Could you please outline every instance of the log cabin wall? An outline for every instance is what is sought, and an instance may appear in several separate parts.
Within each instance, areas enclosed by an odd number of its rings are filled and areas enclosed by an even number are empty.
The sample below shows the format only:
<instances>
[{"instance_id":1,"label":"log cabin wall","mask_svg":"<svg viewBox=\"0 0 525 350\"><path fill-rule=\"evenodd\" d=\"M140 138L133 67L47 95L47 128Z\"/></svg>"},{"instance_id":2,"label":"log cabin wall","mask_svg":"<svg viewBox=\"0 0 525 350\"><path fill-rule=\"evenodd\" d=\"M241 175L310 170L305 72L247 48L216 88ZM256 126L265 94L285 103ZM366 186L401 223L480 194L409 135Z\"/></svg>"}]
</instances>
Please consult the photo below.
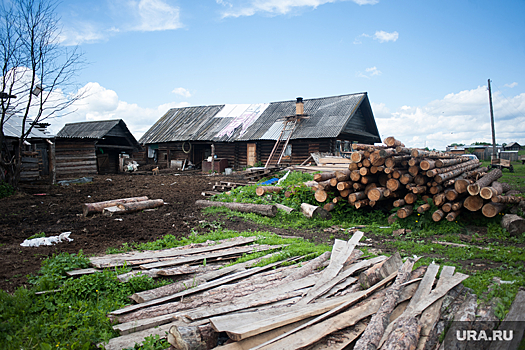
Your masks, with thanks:
<instances>
[{"instance_id":1,"label":"log cabin wall","mask_svg":"<svg viewBox=\"0 0 525 350\"><path fill-rule=\"evenodd\" d=\"M69 177L75 174L79 174L83 176L88 175L97 174L97 156L95 150L95 140L87 140L83 139L79 140L65 139L56 139L55 149L56 165L56 169L57 177Z\"/></svg>"}]
</instances>

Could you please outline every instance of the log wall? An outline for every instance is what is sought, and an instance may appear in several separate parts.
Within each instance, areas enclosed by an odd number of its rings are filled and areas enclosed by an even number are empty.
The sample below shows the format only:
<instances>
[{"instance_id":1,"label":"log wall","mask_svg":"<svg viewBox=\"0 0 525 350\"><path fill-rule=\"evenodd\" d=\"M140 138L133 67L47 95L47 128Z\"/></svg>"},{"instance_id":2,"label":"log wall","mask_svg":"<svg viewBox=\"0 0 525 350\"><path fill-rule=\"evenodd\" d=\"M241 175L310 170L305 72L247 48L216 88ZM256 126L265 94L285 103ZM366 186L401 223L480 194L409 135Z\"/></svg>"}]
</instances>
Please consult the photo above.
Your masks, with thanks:
<instances>
[{"instance_id":1,"label":"log wall","mask_svg":"<svg viewBox=\"0 0 525 350\"><path fill-rule=\"evenodd\" d=\"M81 140L57 139L55 146L56 168L57 177L69 177L74 174L86 175L97 174L97 159L95 149L95 140Z\"/></svg>"}]
</instances>

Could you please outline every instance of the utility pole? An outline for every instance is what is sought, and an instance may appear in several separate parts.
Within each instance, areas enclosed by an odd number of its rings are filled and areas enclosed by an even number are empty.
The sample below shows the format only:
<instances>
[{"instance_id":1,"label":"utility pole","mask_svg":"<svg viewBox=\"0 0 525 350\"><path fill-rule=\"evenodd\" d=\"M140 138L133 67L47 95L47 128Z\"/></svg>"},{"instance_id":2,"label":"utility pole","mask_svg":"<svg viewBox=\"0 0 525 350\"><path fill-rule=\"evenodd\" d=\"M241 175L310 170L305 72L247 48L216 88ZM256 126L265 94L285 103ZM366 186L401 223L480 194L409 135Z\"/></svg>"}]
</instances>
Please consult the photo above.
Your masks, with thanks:
<instances>
[{"instance_id":1,"label":"utility pole","mask_svg":"<svg viewBox=\"0 0 525 350\"><path fill-rule=\"evenodd\" d=\"M490 110L491 121L492 137L493 150L492 151L492 158L494 159L498 158L496 156L496 148L495 131L494 120L493 109L491 91L490 79L488 79L489 102Z\"/></svg>"}]
</instances>

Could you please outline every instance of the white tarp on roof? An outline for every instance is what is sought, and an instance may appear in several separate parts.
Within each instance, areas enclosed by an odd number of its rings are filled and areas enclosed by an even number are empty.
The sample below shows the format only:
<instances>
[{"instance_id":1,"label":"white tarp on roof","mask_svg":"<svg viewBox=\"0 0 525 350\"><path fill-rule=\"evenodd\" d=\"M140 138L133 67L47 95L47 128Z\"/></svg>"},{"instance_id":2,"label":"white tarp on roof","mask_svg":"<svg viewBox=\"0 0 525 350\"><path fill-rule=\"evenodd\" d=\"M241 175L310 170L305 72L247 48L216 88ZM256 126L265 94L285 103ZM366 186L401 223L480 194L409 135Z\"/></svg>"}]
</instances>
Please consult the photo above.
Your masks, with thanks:
<instances>
[{"instance_id":1,"label":"white tarp on roof","mask_svg":"<svg viewBox=\"0 0 525 350\"><path fill-rule=\"evenodd\" d=\"M242 127L240 134L242 136L246 131L261 115L269 105L269 103L264 103L260 104L226 104L221 111L216 114L213 118L232 118L232 121L223 129L214 136L218 138L226 135L230 138L238 127Z\"/></svg>"}]
</instances>

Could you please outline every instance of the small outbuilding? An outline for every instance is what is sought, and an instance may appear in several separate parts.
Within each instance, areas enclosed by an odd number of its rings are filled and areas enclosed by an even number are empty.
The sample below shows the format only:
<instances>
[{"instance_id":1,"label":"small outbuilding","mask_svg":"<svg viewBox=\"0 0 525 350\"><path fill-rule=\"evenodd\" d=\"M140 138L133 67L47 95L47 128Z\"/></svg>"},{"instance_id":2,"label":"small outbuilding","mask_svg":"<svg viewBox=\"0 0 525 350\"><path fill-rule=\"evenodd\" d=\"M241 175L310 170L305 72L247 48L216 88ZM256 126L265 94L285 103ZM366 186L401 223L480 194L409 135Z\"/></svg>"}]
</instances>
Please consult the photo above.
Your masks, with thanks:
<instances>
[{"instance_id":1,"label":"small outbuilding","mask_svg":"<svg viewBox=\"0 0 525 350\"><path fill-rule=\"evenodd\" d=\"M523 148L522 147L519 143L515 142L512 142L504 146L504 151L519 151Z\"/></svg>"},{"instance_id":2,"label":"small outbuilding","mask_svg":"<svg viewBox=\"0 0 525 350\"><path fill-rule=\"evenodd\" d=\"M367 92L337 96L311 99L301 99L261 104L230 104L175 108L171 109L152 126L138 141L147 148L147 161L169 167L191 164L206 171L206 160L212 155L218 159L214 164L239 169L247 166L282 164L300 164L309 158L311 153L318 152L336 153L349 149L351 142L374 144L381 141L367 94Z\"/></svg>"},{"instance_id":3,"label":"small outbuilding","mask_svg":"<svg viewBox=\"0 0 525 350\"><path fill-rule=\"evenodd\" d=\"M127 127L124 121L120 119L114 120L94 121L71 123L65 125L56 136L56 144L55 148L56 158L56 166L57 176L63 176L97 174L118 173L122 159L127 158L131 159L134 153L138 152L141 148L139 144Z\"/></svg>"}]
</instances>

